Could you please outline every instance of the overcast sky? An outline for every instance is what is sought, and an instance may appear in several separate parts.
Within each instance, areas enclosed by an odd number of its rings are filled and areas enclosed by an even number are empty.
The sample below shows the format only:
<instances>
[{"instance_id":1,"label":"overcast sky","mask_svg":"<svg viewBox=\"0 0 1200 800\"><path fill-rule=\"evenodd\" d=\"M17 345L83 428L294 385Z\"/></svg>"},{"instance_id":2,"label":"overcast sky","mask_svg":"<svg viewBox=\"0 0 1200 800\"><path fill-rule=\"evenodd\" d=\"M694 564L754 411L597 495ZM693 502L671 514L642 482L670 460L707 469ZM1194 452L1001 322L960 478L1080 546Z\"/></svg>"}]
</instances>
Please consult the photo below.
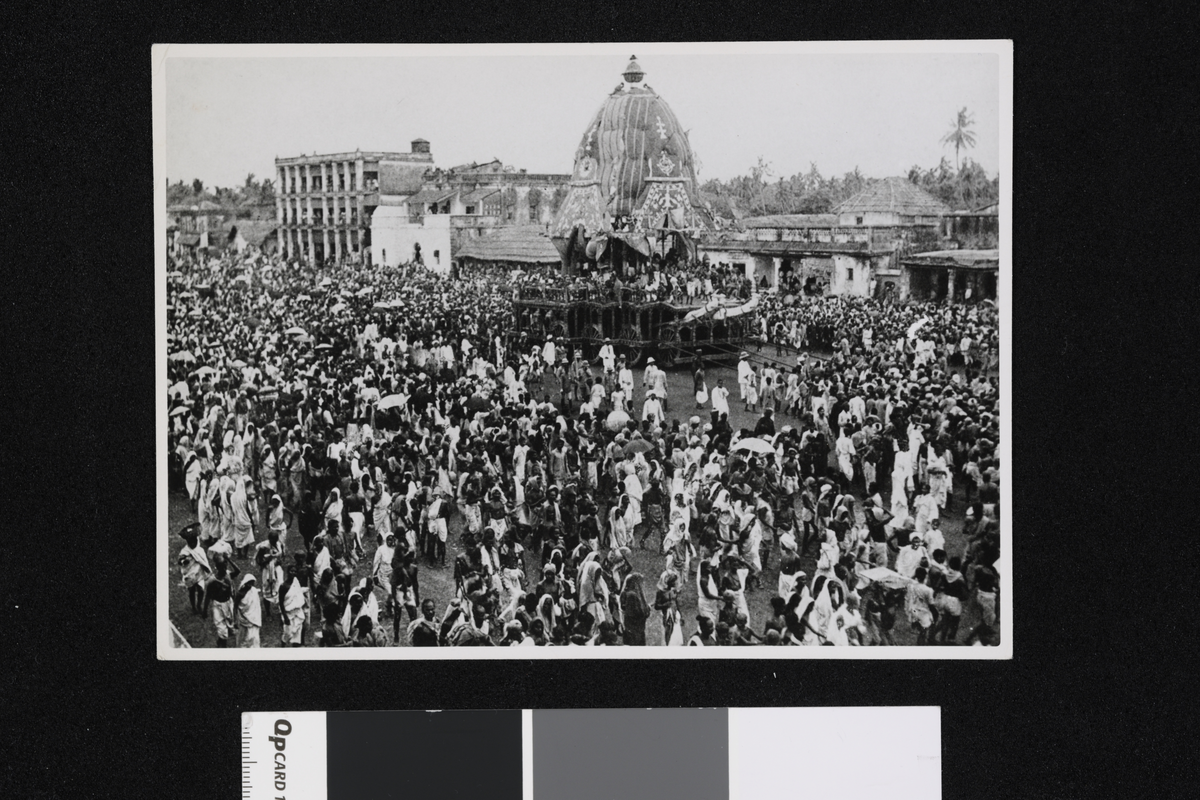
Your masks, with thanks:
<instances>
[{"instance_id":1,"label":"overcast sky","mask_svg":"<svg viewBox=\"0 0 1200 800\"><path fill-rule=\"evenodd\" d=\"M649 85L672 107L696 151L700 181L745 174L760 156L771 163L775 176L790 176L815 162L826 176L859 168L869 177L904 174L913 163L933 168L944 154L953 161L953 150L939 143L962 106L974 114L977 146L967 153L994 176L1000 168L1000 56L986 52L894 53L679 53L668 46L640 45L556 47L569 55L532 54L509 47L436 55L434 50L276 48L252 50L175 47L156 52L156 65L165 64L165 176L172 181L199 178L209 187L241 184L248 173L275 179L273 158L359 150L408 151L412 138L429 139L435 163L443 167L495 158L531 172L570 173L574 151L588 123L620 79L629 56L636 53ZM283 54L279 57L256 57L255 53Z\"/></svg>"}]
</instances>

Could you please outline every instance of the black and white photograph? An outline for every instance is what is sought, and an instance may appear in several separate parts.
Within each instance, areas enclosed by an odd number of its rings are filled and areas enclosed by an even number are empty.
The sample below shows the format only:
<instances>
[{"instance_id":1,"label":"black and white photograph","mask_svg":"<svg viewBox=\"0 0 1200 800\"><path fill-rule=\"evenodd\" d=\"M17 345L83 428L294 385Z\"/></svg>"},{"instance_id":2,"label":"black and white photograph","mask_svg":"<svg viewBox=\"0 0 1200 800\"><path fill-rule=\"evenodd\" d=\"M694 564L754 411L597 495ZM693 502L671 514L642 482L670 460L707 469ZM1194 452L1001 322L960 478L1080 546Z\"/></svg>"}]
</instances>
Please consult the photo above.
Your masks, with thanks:
<instances>
[{"instance_id":1,"label":"black and white photograph","mask_svg":"<svg viewBox=\"0 0 1200 800\"><path fill-rule=\"evenodd\" d=\"M1000 41L547 45L156 45L153 50L158 511L156 587L160 659L779 658L1007 659L1013 656L1010 468L1012 43Z\"/></svg>"}]
</instances>

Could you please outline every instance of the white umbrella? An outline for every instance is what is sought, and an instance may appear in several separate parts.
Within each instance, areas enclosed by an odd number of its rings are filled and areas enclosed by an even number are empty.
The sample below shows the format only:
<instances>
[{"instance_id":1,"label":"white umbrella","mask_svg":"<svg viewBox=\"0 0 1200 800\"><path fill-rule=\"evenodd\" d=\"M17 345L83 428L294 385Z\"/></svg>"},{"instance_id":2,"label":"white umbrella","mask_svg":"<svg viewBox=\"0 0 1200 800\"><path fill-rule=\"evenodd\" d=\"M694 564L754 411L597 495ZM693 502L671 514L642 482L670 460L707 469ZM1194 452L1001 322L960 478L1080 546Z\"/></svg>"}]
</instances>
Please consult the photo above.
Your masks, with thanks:
<instances>
[{"instance_id":1,"label":"white umbrella","mask_svg":"<svg viewBox=\"0 0 1200 800\"><path fill-rule=\"evenodd\" d=\"M731 449L735 451L745 451L760 454L770 454L775 452L774 448L771 444L764 440L756 437L748 437L738 441Z\"/></svg>"},{"instance_id":2,"label":"white umbrella","mask_svg":"<svg viewBox=\"0 0 1200 800\"><path fill-rule=\"evenodd\" d=\"M182 415L186 413L190 413L191 409L187 406L178 406L170 412L169 416L174 417Z\"/></svg>"},{"instance_id":3,"label":"white umbrella","mask_svg":"<svg viewBox=\"0 0 1200 800\"><path fill-rule=\"evenodd\" d=\"M377 410L385 410L396 407L400 407L406 405L407 399L404 395L398 394L394 394L383 398L379 402L377 406Z\"/></svg>"},{"instance_id":4,"label":"white umbrella","mask_svg":"<svg viewBox=\"0 0 1200 800\"><path fill-rule=\"evenodd\" d=\"M918 330L924 325L931 321L927 318L922 318L908 327L907 332L907 338L913 338Z\"/></svg>"},{"instance_id":5,"label":"white umbrella","mask_svg":"<svg viewBox=\"0 0 1200 800\"><path fill-rule=\"evenodd\" d=\"M330 313L338 313L346 308L346 305L343 303L338 303L330 309Z\"/></svg>"},{"instance_id":6,"label":"white umbrella","mask_svg":"<svg viewBox=\"0 0 1200 800\"><path fill-rule=\"evenodd\" d=\"M193 374L198 376L202 376L207 375L216 374L216 371L213 367L205 365L196 370Z\"/></svg>"},{"instance_id":7,"label":"white umbrella","mask_svg":"<svg viewBox=\"0 0 1200 800\"><path fill-rule=\"evenodd\" d=\"M185 275L180 271L176 270L168 273L168 276L174 278L181 278Z\"/></svg>"},{"instance_id":8,"label":"white umbrella","mask_svg":"<svg viewBox=\"0 0 1200 800\"><path fill-rule=\"evenodd\" d=\"M168 360L173 361L196 361L195 357L189 350L182 350L168 356Z\"/></svg>"},{"instance_id":9,"label":"white umbrella","mask_svg":"<svg viewBox=\"0 0 1200 800\"><path fill-rule=\"evenodd\" d=\"M326 287L332 284L332 280L330 278L326 277L318 284L319 286Z\"/></svg>"},{"instance_id":10,"label":"white umbrella","mask_svg":"<svg viewBox=\"0 0 1200 800\"><path fill-rule=\"evenodd\" d=\"M858 573L860 578L864 578L871 582L875 582L880 583L886 587L894 589L903 587L912 581L897 572L886 567L875 567Z\"/></svg>"},{"instance_id":11,"label":"white umbrella","mask_svg":"<svg viewBox=\"0 0 1200 800\"><path fill-rule=\"evenodd\" d=\"M307 294L301 294L296 297L296 301L308 301L312 298Z\"/></svg>"},{"instance_id":12,"label":"white umbrella","mask_svg":"<svg viewBox=\"0 0 1200 800\"><path fill-rule=\"evenodd\" d=\"M231 366L238 368L243 368L247 366L245 361L238 359L232 362Z\"/></svg>"},{"instance_id":13,"label":"white umbrella","mask_svg":"<svg viewBox=\"0 0 1200 800\"><path fill-rule=\"evenodd\" d=\"M284 333L287 335L296 335L303 336L308 335L306 331L298 326L294 326L288 329Z\"/></svg>"},{"instance_id":14,"label":"white umbrella","mask_svg":"<svg viewBox=\"0 0 1200 800\"><path fill-rule=\"evenodd\" d=\"M369 286L365 286L356 292L356 296L361 297L365 296L369 294L373 291L373 287Z\"/></svg>"},{"instance_id":15,"label":"white umbrella","mask_svg":"<svg viewBox=\"0 0 1200 800\"><path fill-rule=\"evenodd\" d=\"M610 413L606 420L606 427L611 431L616 431L624 428L630 419L629 415L624 411L617 409Z\"/></svg>"},{"instance_id":16,"label":"white umbrella","mask_svg":"<svg viewBox=\"0 0 1200 800\"><path fill-rule=\"evenodd\" d=\"M168 393L173 394L177 393L185 396L188 392L190 390L186 381L181 381L169 387Z\"/></svg>"}]
</instances>

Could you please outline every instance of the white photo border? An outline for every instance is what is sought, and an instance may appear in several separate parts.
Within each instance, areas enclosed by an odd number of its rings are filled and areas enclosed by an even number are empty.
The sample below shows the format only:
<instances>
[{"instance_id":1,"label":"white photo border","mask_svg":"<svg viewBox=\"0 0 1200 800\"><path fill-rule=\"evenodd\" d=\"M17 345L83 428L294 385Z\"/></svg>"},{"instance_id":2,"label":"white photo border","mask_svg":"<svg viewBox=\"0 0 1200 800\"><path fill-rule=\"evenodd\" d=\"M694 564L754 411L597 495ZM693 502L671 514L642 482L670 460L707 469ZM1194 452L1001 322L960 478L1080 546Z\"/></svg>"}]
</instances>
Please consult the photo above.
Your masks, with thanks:
<instances>
[{"instance_id":1,"label":"white photo border","mask_svg":"<svg viewBox=\"0 0 1200 800\"><path fill-rule=\"evenodd\" d=\"M156 489L156 607L158 659L174 661L273 661L426 660L525 661L658 659L803 660L1005 660L1013 658L1012 611L1013 564L1011 447L1012 325L1013 42L1007 40L677 43L519 44L455 45L290 45L159 44L151 47L154 162L155 323ZM1000 596L1000 645L988 647L788 647L763 652L760 648L627 647L456 648L174 648L169 611L170 572L160 566L168 562L171 536L168 523L168 416L157 391L167 379L166 266L166 61L178 58L320 58L487 56L555 56L610 55L623 60L631 51L642 55L897 54L969 53L998 55L999 85L999 226L1000 398L1001 552L997 567L1004 589Z\"/></svg>"}]
</instances>

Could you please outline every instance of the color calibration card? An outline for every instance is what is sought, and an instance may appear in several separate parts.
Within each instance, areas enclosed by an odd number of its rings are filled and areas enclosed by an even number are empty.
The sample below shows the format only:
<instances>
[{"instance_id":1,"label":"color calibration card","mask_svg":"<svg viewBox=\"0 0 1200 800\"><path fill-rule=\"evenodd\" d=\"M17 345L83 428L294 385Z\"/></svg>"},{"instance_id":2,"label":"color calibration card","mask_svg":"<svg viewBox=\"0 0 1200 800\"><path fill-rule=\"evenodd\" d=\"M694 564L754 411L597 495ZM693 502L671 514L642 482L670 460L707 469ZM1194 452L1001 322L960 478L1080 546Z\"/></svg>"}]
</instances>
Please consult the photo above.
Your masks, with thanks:
<instances>
[{"instance_id":1,"label":"color calibration card","mask_svg":"<svg viewBox=\"0 0 1200 800\"><path fill-rule=\"evenodd\" d=\"M789 796L938 800L941 796L940 708L933 707L856 707L852 708L618 709L459 711L257 712L242 715L243 798L250 800L342 800L487 798L491 800L744 800Z\"/></svg>"}]
</instances>

